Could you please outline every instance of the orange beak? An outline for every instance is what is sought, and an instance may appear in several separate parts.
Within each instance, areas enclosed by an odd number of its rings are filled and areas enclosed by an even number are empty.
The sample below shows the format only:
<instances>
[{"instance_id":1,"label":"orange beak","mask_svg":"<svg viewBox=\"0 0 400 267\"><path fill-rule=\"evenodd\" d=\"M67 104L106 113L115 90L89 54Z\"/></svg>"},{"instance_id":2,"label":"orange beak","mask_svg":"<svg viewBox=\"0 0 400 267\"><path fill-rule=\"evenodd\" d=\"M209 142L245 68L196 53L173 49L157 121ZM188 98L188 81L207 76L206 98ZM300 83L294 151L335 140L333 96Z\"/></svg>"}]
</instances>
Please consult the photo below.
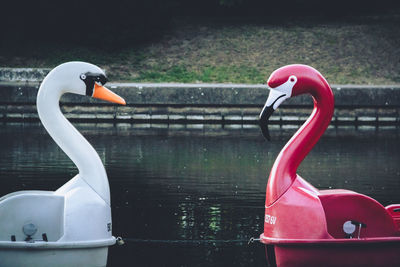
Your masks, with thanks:
<instances>
[{"instance_id":1,"label":"orange beak","mask_svg":"<svg viewBox=\"0 0 400 267\"><path fill-rule=\"evenodd\" d=\"M126 105L126 103L124 99L105 87L101 86L96 83L95 82L93 95L92 97L99 99L123 105Z\"/></svg>"}]
</instances>

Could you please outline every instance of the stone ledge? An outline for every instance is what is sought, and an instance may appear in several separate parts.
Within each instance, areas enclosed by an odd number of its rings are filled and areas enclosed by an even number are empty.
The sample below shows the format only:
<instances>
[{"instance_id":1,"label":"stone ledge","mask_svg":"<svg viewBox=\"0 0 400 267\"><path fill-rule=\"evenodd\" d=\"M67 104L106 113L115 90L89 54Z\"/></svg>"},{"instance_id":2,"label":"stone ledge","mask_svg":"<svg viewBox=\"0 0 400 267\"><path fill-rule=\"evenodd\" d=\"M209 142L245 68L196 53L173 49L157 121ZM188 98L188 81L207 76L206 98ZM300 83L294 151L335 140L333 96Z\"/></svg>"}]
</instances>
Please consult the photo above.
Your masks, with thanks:
<instances>
[{"instance_id":1,"label":"stone ledge","mask_svg":"<svg viewBox=\"0 0 400 267\"><path fill-rule=\"evenodd\" d=\"M189 106L220 107L225 106L232 107L237 106L258 107L264 104L268 95L268 87L264 85L228 84L161 84L117 83L109 83L107 86L125 99L129 106ZM335 107L400 107L400 85L387 86L355 85L332 85L332 89L335 96ZM0 104L11 103L19 104L22 103L35 103L37 93L39 86L39 82L0 82ZM106 103L92 98L73 95L66 95L62 97L61 102L67 104L76 104L95 103L98 105L105 105ZM312 106L312 99L308 96L302 96L285 101L284 105L307 106Z\"/></svg>"},{"instance_id":2,"label":"stone ledge","mask_svg":"<svg viewBox=\"0 0 400 267\"><path fill-rule=\"evenodd\" d=\"M61 108L67 118L79 122L106 122L186 124L257 124L259 113L268 95L268 87L264 85L222 84L155 84L111 83L106 86L125 98L128 106L120 106L87 97L67 94L61 98ZM399 118L400 110L400 86L392 86L332 85L335 98L335 113L332 121L332 125L362 125L371 126L384 125L398 127L400 122ZM0 121L37 121L36 97L39 86L39 82L0 82ZM271 118L271 124L282 125L297 125L303 122L309 115L312 109L312 98L305 96L287 100L274 114Z\"/></svg>"},{"instance_id":3,"label":"stone ledge","mask_svg":"<svg viewBox=\"0 0 400 267\"><path fill-rule=\"evenodd\" d=\"M43 68L0 68L0 81L11 82L19 81L24 82L39 82L43 80L45 76L49 73L51 69Z\"/></svg>"}]
</instances>

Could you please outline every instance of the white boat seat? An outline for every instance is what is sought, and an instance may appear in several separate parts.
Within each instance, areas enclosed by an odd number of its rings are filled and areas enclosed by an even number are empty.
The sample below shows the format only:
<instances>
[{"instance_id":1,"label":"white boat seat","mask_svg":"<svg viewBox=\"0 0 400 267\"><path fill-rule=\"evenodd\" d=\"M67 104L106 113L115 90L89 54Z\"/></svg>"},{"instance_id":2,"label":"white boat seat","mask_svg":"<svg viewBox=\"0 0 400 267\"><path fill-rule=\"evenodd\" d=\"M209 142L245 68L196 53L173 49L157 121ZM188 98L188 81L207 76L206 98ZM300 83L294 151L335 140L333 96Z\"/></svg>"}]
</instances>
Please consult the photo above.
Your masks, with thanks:
<instances>
[{"instance_id":1,"label":"white boat seat","mask_svg":"<svg viewBox=\"0 0 400 267\"><path fill-rule=\"evenodd\" d=\"M15 241L24 241L28 237L24 234L23 229L24 225L29 224L33 224L37 229L36 233L30 237L34 240L42 240L42 234L46 234L48 241L56 241L61 238L63 234L64 217L64 197L57 195L50 191L19 191L7 195L0 198L0 241L11 241L11 236L15 236Z\"/></svg>"}]
</instances>

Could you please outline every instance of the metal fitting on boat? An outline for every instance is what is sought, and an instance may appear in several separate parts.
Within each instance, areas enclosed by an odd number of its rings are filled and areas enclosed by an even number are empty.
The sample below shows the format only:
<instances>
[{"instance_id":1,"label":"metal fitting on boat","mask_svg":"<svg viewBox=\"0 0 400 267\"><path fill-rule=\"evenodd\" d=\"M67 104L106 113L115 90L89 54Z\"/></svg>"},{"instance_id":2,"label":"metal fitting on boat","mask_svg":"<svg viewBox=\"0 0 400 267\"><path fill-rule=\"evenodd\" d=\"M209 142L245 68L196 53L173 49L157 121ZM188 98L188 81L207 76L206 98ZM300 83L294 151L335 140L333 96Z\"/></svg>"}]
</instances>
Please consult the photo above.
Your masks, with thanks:
<instances>
[{"instance_id":1,"label":"metal fitting on boat","mask_svg":"<svg viewBox=\"0 0 400 267\"><path fill-rule=\"evenodd\" d=\"M117 237L116 239L116 243L121 246L125 244L124 240L120 237Z\"/></svg>"}]
</instances>

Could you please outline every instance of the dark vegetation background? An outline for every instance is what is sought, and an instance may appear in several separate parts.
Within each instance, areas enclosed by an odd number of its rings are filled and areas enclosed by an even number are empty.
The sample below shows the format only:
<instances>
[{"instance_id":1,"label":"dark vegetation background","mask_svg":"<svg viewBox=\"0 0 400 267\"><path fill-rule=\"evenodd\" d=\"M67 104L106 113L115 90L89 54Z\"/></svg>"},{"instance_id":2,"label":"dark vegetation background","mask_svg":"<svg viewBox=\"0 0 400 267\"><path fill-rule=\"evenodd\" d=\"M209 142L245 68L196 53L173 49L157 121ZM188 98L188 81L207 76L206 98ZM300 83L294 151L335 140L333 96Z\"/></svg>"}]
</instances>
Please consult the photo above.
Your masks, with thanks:
<instances>
[{"instance_id":1,"label":"dark vegetation background","mask_svg":"<svg viewBox=\"0 0 400 267\"><path fill-rule=\"evenodd\" d=\"M24 48L24 44L28 44L35 40L85 44L89 44L93 46L113 49L117 47L130 45L130 42L141 43L160 38L164 30L168 28L174 17L187 17L193 19L208 17L223 19L255 21L262 23L284 23L292 19L312 17L316 19L336 19L363 14L383 14L391 12L399 6L399 1L393 0L366 1L358 0L336 0L332 1L316 0L159 0L71 0L65 1L43 0L35 1L2 1L0 19L2 27L2 45L8 45L9 49Z\"/></svg>"}]
</instances>

